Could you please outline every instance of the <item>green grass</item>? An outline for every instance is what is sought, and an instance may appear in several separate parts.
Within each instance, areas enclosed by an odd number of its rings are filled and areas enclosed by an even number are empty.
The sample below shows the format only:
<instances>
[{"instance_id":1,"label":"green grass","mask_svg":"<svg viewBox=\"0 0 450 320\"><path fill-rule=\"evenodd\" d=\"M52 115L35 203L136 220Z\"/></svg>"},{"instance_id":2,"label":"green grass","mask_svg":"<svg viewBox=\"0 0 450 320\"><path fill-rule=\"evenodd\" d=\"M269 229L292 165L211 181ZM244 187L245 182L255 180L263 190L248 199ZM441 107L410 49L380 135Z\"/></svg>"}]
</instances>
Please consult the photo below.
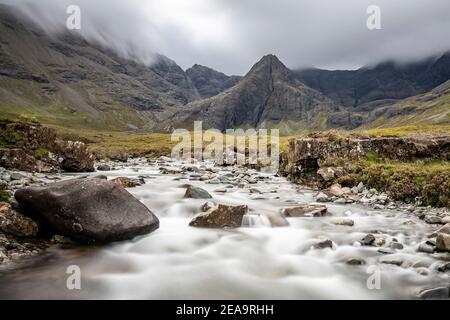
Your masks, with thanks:
<instances>
[{"instance_id":1,"label":"green grass","mask_svg":"<svg viewBox=\"0 0 450 320\"><path fill-rule=\"evenodd\" d=\"M8 202L9 204L10 198L9 194L5 191L0 191L0 202Z\"/></svg>"},{"instance_id":2,"label":"green grass","mask_svg":"<svg viewBox=\"0 0 450 320\"><path fill-rule=\"evenodd\" d=\"M356 175L358 181L361 181L371 188L375 188L380 191L388 191L391 197L396 200L412 202L418 197L422 198L423 203L427 205L438 206L445 206L450 207L450 161L425 161L403 162L382 162L366 161Z\"/></svg>"}]
</instances>

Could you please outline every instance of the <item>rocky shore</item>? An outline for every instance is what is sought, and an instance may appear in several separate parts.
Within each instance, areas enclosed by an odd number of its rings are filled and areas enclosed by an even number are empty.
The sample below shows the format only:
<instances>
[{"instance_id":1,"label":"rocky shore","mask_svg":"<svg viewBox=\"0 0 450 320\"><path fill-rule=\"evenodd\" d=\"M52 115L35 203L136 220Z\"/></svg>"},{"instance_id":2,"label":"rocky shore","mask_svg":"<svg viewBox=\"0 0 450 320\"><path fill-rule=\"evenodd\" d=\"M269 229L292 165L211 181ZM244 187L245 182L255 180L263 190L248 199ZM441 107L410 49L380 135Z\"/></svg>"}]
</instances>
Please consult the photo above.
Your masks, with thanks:
<instances>
[{"instance_id":1,"label":"rocky shore","mask_svg":"<svg viewBox=\"0 0 450 320\"><path fill-rule=\"evenodd\" d=\"M413 228L419 221L430 229L427 238L413 246L416 255L425 254L441 263L422 265L418 271L428 274L436 272L443 274L449 273L450 251L450 212L445 208L435 208L391 201L387 195L367 188L361 183L355 189L333 185L327 190L310 191L314 197L308 202L299 202L295 198L284 200L279 212L256 212L250 202L282 201L276 185L270 187L277 178L251 169L236 166L220 167L205 163L186 164L163 157L156 159L130 159L126 162L110 161L101 161L94 166L100 172L85 176L72 177L58 173L54 174L31 173L2 170L1 178L12 192L16 191L17 200L11 199L12 205L1 204L1 250L3 267L13 266L21 257L35 255L48 246L66 244L78 246L86 242L121 240L154 230L160 224L148 209L142 208L144 216L151 220L136 222L133 217L126 217L127 222L134 221L132 228L139 224L138 230L124 236L117 236L118 227L131 230L120 223L113 228L114 234L105 238L105 229L88 229L94 226L105 225L112 226L109 217L97 213L102 211L124 213L135 200L133 196L125 194L124 186L132 190L143 187L155 177L138 173L128 176L117 176L113 174L124 170L137 171L148 166L158 168L159 175L166 176L168 180L187 181L181 185L185 199L199 204L189 224L192 228L227 229L261 226L272 227L285 227L299 219L317 219L317 224L324 218L337 228L356 228L359 222L350 215L336 215L334 208L358 205L383 214L406 212L411 217L403 222L405 228ZM406 267L411 263L398 257L406 249L411 256L411 243L405 238L397 237L378 229L360 235L355 242L347 245L371 248L381 257L379 263ZM328 238L320 238L309 243L313 250L334 250L345 244L338 241L330 233ZM239 205L230 205L217 199L238 192L247 193L249 202L243 202ZM418 294L420 298L443 297L442 288L425 288ZM366 257L352 256L343 261L349 266L358 266L370 263ZM58 217L62 203L83 213L76 222L72 220L70 209ZM101 189L115 190L117 186L118 194L106 195ZM81 195L81 205L76 199L73 194ZM78 189L81 185L88 191L84 194ZM113 203L111 207L102 207L104 202ZM114 175L108 178L102 172ZM52 212L58 219L52 221ZM105 196L112 198L99 201ZM95 215L95 222L89 219ZM44 236L40 231L45 229Z\"/></svg>"},{"instance_id":2,"label":"rocky shore","mask_svg":"<svg viewBox=\"0 0 450 320\"><path fill-rule=\"evenodd\" d=\"M373 152L381 153L381 148L385 148L385 155L401 157L436 157L448 160L447 140L443 139L427 144L394 140L370 142L299 139L292 141L287 160L283 162L279 175L265 174L253 169L234 165L222 167L206 162L182 163L166 157L151 159L141 158L94 162L94 157L81 142L56 142L50 131L41 128L25 129L21 126L23 147L33 151L33 156L22 149L12 154L4 151L0 171L0 186L2 194L0 205L0 263L3 268L11 268L24 257L34 255L51 246L62 245L80 246L126 240L149 233L159 228L159 219L148 206L131 194L130 190L142 188L157 176L143 175L113 175L117 171L139 172L140 168L157 168L159 176L167 176L166 180L183 181L183 199L196 205L191 206L194 214L185 226L204 229L234 229L244 227L287 227L297 219L326 220L328 224L337 228L354 228L359 224L352 213L336 214L336 208L359 207L384 217L400 213L409 216L401 224L409 229L420 224L430 231L417 243L402 235L397 236L384 230L367 230L351 243L340 243L329 233L309 243L312 250L336 250L340 245L373 248L382 258L377 263L407 267L410 263L400 256L406 246L409 255L426 255L439 262L422 266L417 271L426 274L434 273L445 274L450 271L450 212L448 208L427 206L418 200L410 203L394 200L389 192L377 190L361 181L341 183L348 173L351 159L363 159ZM284 199L278 183L281 175L285 175L293 182L310 185L312 198L306 202L294 198ZM419 298L444 297L449 291L438 287L418 293ZM269 202L279 209L265 212L255 210L251 204L256 202ZM359 266L368 263L367 257L353 256L344 261L349 266ZM236 193L247 194L241 202L232 204L218 200ZM54 155L49 151L46 157L37 157L35 147L44 145L55 151ZM335 166L342 159L349 161L347 165ZM26 154L25 159L16 159L16 154ZM80 172L98 172L84 175ZM75 176L67 172L78 172Z\"/></svg>"}]
</instances>

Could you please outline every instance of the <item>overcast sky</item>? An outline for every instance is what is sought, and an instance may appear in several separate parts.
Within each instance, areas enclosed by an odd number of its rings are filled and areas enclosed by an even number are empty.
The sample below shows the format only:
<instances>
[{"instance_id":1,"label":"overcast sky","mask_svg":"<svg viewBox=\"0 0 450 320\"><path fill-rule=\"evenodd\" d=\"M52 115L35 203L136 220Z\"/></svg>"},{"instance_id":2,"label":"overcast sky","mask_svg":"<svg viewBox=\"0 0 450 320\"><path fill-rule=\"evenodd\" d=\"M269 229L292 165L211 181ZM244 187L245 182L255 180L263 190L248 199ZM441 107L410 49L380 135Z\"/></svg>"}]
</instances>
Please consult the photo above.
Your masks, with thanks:
<instances>
[{"instance_id":1,"label":"overcast sky","mask_svg":"<svg viewBox=\"0 0 450 320\"><path fill-rule=\"evenodd\" d=\"M101 41L123 55L130 55L149 64L153 53L161 53L174 60L185 69L196 63L212 67L228 74L245 74L253 64L265 54L274 53L290 68L313 66L330 69L351 69L388 59L413 60L450 50L450 0L262 0L34 0L0 0L4 3L34 3L34 9L28 12L51 32L62 30L65 24L66 8L70 3L80 5L82 16L82 35L91 40ZM367 7L374 4L381 8L381 30L367 30Z\"/></svg>"}]
</instances>

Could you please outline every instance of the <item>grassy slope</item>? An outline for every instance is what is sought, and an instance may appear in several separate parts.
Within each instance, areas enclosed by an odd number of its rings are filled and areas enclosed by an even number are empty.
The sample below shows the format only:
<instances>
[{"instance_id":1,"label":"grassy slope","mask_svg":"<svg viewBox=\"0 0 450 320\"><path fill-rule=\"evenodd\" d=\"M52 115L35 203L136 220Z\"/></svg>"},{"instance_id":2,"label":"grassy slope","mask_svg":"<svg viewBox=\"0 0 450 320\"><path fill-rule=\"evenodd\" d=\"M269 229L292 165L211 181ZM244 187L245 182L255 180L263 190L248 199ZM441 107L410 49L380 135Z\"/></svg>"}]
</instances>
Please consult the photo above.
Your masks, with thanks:
<instances>
[{"instance_id":1,"label":"grassy slope","mask_svg":"<svg viewBox=\"0 0 450 320\"><path fill-rule=\"evenodd\" d=\"M379 128L389 128L411 126L421 127L426 126L430 127L437 126L443 126L448 128L450 125L450 81L447 82L427 93L402 100L392 106L389 106L390 111L395 110L394 115L390 116L383 115L365 127L372 129Z\"/></svg>"}]
</instances>

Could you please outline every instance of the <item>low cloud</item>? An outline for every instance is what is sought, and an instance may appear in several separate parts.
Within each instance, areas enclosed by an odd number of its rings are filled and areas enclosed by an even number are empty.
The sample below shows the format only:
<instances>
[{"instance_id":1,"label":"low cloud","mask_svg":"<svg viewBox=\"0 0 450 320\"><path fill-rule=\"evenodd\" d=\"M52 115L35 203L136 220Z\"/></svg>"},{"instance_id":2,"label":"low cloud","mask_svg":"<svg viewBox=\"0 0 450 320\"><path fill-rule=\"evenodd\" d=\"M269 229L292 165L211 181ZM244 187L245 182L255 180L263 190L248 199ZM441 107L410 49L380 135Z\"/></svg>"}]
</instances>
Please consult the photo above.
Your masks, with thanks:
<instances>
[{"instance_id":1,"label":"low cloud","mask_svg":"<svg viewBox=\"0 0 450 320\"><path fill-rule=\"evenodd\" d=\"M411 61L450 50L450 20L448 16L450 5L449 0L395 0L344 0L340 1L330 0L188 0L141 1L136 0L42 0L36 1L0 0L4 3L27 5L24 11L51 33L64 31L67 5L79 5L82 11L82 28L80 32L87 40L99 42L115 50L122 55L150 64L155 53L163 53L186 69L195 63L206 65L230 74L243 74L262 56L268 53L274 53L291 68L309 67L313 66L333 69L344 68L355 68L389 59L400 61ZM366 8L373 3L381 8L382 30L368 30L366 26Z\"/></svg>"}]
</instances>

